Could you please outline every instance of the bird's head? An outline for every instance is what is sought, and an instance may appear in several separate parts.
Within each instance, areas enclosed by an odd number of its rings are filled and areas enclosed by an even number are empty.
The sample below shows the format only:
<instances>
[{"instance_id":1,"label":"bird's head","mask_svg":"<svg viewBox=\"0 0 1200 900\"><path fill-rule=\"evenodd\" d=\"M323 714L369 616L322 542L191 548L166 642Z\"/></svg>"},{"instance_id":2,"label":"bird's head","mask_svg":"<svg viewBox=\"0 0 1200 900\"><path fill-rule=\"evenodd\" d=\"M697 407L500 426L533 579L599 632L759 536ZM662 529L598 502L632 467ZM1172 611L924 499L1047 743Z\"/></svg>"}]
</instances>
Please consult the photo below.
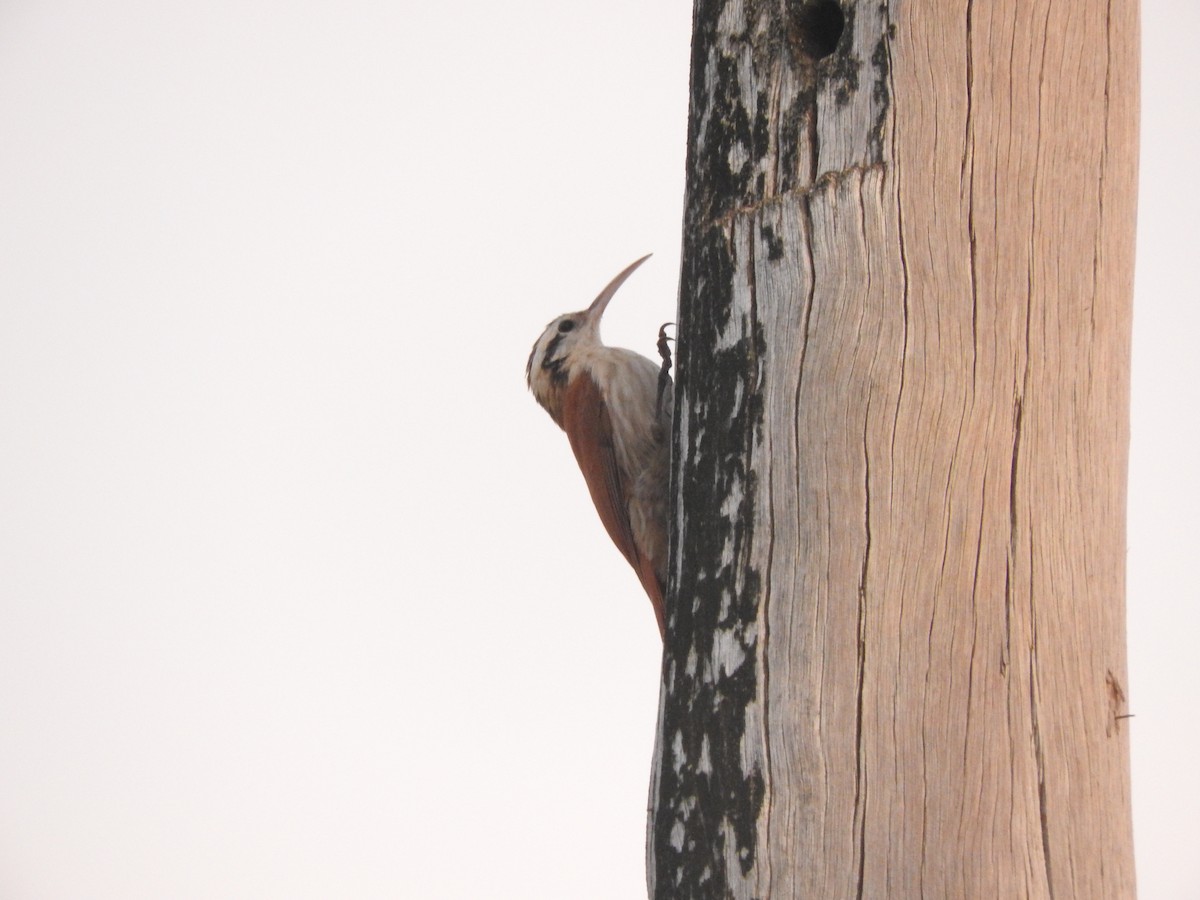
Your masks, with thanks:
<instances>
[{"instance_id":1,"label":"bird's head","mask_svg":"<svg viewBox=\"0 0 1200 900\"><path fill-rule=\"evenodd\" d=\"M609 302L626 279L647 259L648 254L632 263L610 281L587 309L562 315L550 322L533 346L526 368L527 383L535 398L561 426L563 395L573 373L573 366L588 349L602 346L599 331L600 321Z\"/></svg>"}]
</instances>

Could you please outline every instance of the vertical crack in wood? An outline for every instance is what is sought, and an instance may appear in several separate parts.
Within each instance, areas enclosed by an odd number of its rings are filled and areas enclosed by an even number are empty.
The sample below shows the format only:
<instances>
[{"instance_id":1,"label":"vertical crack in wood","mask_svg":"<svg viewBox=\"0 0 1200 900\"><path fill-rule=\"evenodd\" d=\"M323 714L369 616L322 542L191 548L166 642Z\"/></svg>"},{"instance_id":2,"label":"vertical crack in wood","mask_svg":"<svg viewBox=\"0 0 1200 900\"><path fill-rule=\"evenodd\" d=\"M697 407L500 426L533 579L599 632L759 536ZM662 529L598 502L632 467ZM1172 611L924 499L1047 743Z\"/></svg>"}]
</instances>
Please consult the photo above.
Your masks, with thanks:
<instances>
[{"instance_id":1,"label":"vertical crack in wood","mask_svg":"<svg viewBox=\"0 0 1200 900\"><path fill-rule=\"evenodd\" d=\"M869 418L869 399L868 410L864 417L863 432L864 491L864 547L857 594L858 610L855 741L856 763L855 781L854 820L856 831L858 862L856 897L862 900L864 890L866 851L866 814L867 788L865 780L865 751L863 739L863 720L867 642L866 637L867 618L866 613L867 581L870 561L871 541L870 467L868 426Z\"/></svg>"},{"instance_id":2,"label":"vertical crack in wood","mask_svg":"<svg viewBox=\"0 0 1200 900\"><path fill-rule=\"evenodd\" d=\"M977 379L978 345L978 266L975 217L975 184L973 98L974 90L973 15L974 0L968 0L965 19L965 85L966 107L962 164L960 172L960 185L965 181L968 202L967 221L970 263L968 271L972 306L971 321L972 347L972 390L974 391Z\"/></svg>"},{"instance_id":3,"label":"vertical crack in wood","mask_svg":"<svg viewBox=\"0 0 1200 900\"><path fill-rule=\"evenodd\" d=\"M912 277L907 245L905 213L904 174L896 144L897 135L894 126L890 132L890 165L884 169L880 190L891 181L896 219L896 247L899 259L901 318L901 343L898 363L899 371L892 418L888 461L889 505L895 493L895 476L899 463L896 447L901 409L904 404L907 372L909 364L909 337L911 318L910 284ZM876 53L881 65L886 82L884 86L877 86L877 90L883 90L890 108L895 93L895 68L892 52L892 38L896 34L890 2L885 9L887 25L887 39L882 39ZM897 678L892 690L892 706L894 711L901 709L901 679ZM902 624L907 615L904 591L900 591L898 618ZM885 111L881 113L878 128L880 134L881 156L884 127L888 121ZM925 855L925 833L923 824L922 833L922 874ZM896 661L897 669L903 663L899 657ZM903 653L898 647L897 654Z\"/></svg>"},{"instance_id":4,"label":"vertical crack in wood","mask_svg":"<svg viewBox=\"0 0 1200 900\"><path fill-rule=\"evenodd\" d=\"M903 314L899 380L892 426L890 453L892 463L889 467L889 477L895 472L895 441L905 386L905 378L908 361L908 348L910 313L910 298L909 293L910 271L906 247L902 175L895 143L895 135L893 128L891 154L891 165L884 173L885 182L889 175L894 178L895 206L897 221L897 244L900 258L901 296ZM888 96L894 96L894 67L891 57L891 40L883 43L883 57L885 61ZM889 5L888 12L888 29L893 32L895 26L891 24Z\"/></svg>"},{"instance_id":5,"label":"vertical crack in wood","mask_svg":"<svg viewBox=\"0 0 1200 900\"><path fill-rule=\"evenodd\" d=\"M1097 180L1097 222L1096 239L1093 250L1091 303L1089 308L1091 332L1094 338L1096 330L1096 304L1099 288L1099 255L1106 229L1104 203L1109 150L1111 105L1110 93L1112 70L1112 0L1108 0L1105 9L1105 69L1103 93L1103 141L1100 148L1099 170ZM1095 344L1094 339L1089 344L1089 372L1092 372L1092 354Z\"/></svg>"},{"instance_id":6,"label":"vertical crack in wood","mask_svg":"<svg viewBox=\"0 0 1200 900\"><path fill-rule=\"evenodd\" d=\"M963 732L963 767L967 766L972 728L972 712L974 705L974 680L978 643L978 595L980 568L983 552L987 505L987 470L985 469L980 490L978 528L972 579L970 608L971 612L972 634L971 652L968 664L967 702Z\"/></svg>"},{"instance_id":7,"label":"vertical crack in wood","mask_svg":"<svg viewBox=\"0 0 1200 900\"><path fill-rule=\"evenodd\" d=\"M1001 663L1001 674L1006 674L1012 651L1012 618L1014 602L1013 593L1013 578L1017 561L1019 525L1018 500L1018 481L1024 410L1022 397L1018 396L1014 401L1013 424L1013 435L1009 482L1009 523L1010 529L1007 565L1005 580L1005 618L1004 645Z\"/></svg>"},{"instance_id":8,"label":"vertical crack in wood","mask_svg":"<svg viewBox=\"0 0 1200 900\"><path fill-rule=\"evenodd\" d=\"M1046 782L1046 763L1040 725L1038 695L1039 683L1038 654L1038 635L1036 619L1033 615L1034 603L1034 579L1031 565L1029 589L1029 605L1031 613L1030 629L1029 694L1032 738L1035 758L1043 863L1049 899L1053 900L1055 893L1055 884L1052 874L1051 849L1049 831L1049 817ZM1029 550L1031 562L1033 557L1034 537L1030 528L1029 541Z\"/></svg>"},{"instance_id":9,"label":"vertical crack in wood","mask_svg":"<svg viewBox=\"0 0 1200 900\"><path fill-rule=\"evenodd\" d=\"M758 695L762 707L759 733L753 737L761 743L762 761L763 799L759 814L764 832L763 843L770 847L772 779L771 748L769 737L770 721L770 635L769 622L772 593L772 573L775 544L775 523L772 470L768 465L764 470L765 484L759 483L767 510L767 543L765 563L762 574L762 589L755 626L757 639L756 673L760 684ZM756 243L762 235L763 225L759 216L749 216L747 223L748 258L746 262L750 284L751 333L764 343L758 350L761 355L767 350L759 317L757 273L758 257ZM770 876L769 859L759 855L751 862L761 870L757 886L763 896L770 896ZM766 454L769 459L771 454L769 431L760 425L758 432L759 443L766 443ZM765 363L759 366L758 390L765 390ZM772 252L768 249L768 261Z\"/></svg>"},{"instance_id":10,"label":"vertical crack in wood","mask_svg":"<svg viewBox=\"0 0 1200 900\"><path fill-rule=\"evenodd\" d=\"M973 156L973 101L974 79L973 38L973 14L974 0L967 0L965 15L965 87L966 109L964 128L963 154L960 172L960 183L965 181L969 161Z\"/></svg>"},{"instance_id":11,"label":"vertical crack in wood","mask_svg":"<svg viewBox=\"0 0 1200 900\"><path fill-rule=\"evenodd\" d=\"M772 591L772 577L775 549L775 517L772 490L771 472L768 468L765 495L767 499L768 533L763 597L758 622L760 651L758 661L760 666L762 714L759 739L762 743L764 788L763 805L760 811L763 830L763 844L770 848L772 840L772 808L774 768L772 747L770 739L771 717L770 614ZM755 862L760 872L759 887L764 897L770 897L772 875L769 854L760 854Z\"/></svg>"},{"instance_id":12,"label":"vertical crack in wood","mask_svg":"<svg viewBox=\"0 0 1200 900\"><path fill-rule=\"evenodd\" d=\"M1032 324L1035 299L1039 288L1035 273L1036 261L1041 258L1036 249L1039 225L1038 215L1042 160L1042 128L1048 29L1053 2L1048 2L1043 20L1037 91L1036 137L1035 141L1028 256L1024 364L1021 389L1022 402L1029 394L1031 372L1033 363ZM1044 872L1050 899L1054 897L1048 815L1045 760L1039 724L1036 692L1039 675L1037 653L1038 615L1034 594L1034 542L1031 518L1027 525L1028 604L1030 640L1028 676L1030 683L1031 725L1034 747ZM1014 435L1013 492L1015 497L1020 431ZM1046 335L1046 304L1041 302L1043 341Z\"/></svg>"},{"instance_id":13,"label":"vertical crack in wood","mask_svg":"<svg viewBox=\"0 0 1200 900\"><path fill-rule=\"evenodd\" d=\"M817 108L814 95L813 100L803 113L808 139L809 164L807 174L807 185L814 185L817 181L820 174L820 138L818 126ZM808 81L816 81L811 71L812 65L805 66Z\"/></svg>"},{"instance_id":14,"label":"vertical crack in wood","mask_svg":"<svg viewBox=\"0 0 1200 900\"><path fill-rule=\"evenodd\" d=\"M801 408L806 367L807 352L810 342L810 320L816 288L816 283L812 242L813 236L813 227L809 195L804 195L800 200L801 225L802 235L801 247L804 254L804 262L808 275L808 283L803 302L800 351L797 369L794 425L794 437L797 447L802 446L798 429L802 418ZM800 496L800 485L797 483L797 496Z\"/></svg>"}]
</instances>

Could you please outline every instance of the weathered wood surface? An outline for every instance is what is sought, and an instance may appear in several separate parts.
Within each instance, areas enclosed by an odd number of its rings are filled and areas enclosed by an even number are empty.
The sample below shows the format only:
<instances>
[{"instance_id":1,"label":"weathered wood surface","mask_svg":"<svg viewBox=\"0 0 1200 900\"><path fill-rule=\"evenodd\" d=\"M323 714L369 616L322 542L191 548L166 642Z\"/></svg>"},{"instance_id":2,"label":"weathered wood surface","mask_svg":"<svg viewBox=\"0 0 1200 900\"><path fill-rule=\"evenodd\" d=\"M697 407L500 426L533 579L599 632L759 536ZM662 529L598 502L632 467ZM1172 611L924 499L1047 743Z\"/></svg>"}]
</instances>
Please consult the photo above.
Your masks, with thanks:
<instances>
[{"instance_id":1,"label":"weathered wood surface","mask_svg":"<svg viewBox=\"0 0 1200 900\"><path fill-rule=\"evenodd\" d=\"M648 881L654 898L1128 897L1134 895L1125 714L1124 544L1129 338L1135 191L1138 29L1136 0L842 2L846 33L821 60L822 20L804 5L762 0L696 0L677 370L673 540L667 647L649 826Z\"/></svg>"}]
</instances>

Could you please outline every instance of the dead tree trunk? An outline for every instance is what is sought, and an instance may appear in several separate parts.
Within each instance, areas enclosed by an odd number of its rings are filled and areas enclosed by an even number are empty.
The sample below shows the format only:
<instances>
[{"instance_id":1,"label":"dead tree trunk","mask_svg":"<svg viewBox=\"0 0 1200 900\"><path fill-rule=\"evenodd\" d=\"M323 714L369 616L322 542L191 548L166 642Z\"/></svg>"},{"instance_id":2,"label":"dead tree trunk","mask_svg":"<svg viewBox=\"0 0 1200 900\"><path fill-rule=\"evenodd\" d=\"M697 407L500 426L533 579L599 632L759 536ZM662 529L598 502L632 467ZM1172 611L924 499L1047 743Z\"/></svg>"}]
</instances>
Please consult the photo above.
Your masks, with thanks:
<instances>
[{"instance_id":1,"label":"dead tree trunk","mask_svg":"<svg viewBox=\"0 0 1200 900\"><path fill-rule=\"evenodd\" d=\"M1135 193L1138 29L1136 0L1069 2L697 0L694 20L688 174L677 354L673 539L668 632L649 832L648 879L654 898L1130 897L1134 895L1125 714L1124 543L1129 351Z\"/></svg>"}]
</instances>

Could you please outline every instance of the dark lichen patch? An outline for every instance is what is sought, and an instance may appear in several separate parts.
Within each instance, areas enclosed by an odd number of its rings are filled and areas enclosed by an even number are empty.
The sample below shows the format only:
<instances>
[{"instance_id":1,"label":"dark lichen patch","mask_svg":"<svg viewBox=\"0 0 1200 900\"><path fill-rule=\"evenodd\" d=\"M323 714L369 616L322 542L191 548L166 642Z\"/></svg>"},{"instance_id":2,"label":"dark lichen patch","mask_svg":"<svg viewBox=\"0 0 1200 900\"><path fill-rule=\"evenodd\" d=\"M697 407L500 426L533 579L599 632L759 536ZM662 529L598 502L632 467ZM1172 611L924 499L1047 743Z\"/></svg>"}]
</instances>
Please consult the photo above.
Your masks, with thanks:
<instances>
[{"instance_id":1,"label":"dark lichen patch","mask_svg":"<svg viewBox=\"0 0 1200 900\"><path fill-rule=\"evenodd\" d=\"M779 178L778 189L780 193L806 188L810 182L816 149L811 142L815 125L816 107L816 90L807 90L797 94L793 101L780 111L779 144Z\"/></svg>"},{"instance_id":2,"label":"dark lichen patch","mask_svg":"<svg viewBox=\"0 0 1200 900\"><path fill-rule=\"evenodd\" d=\"M688 169L692 185L688 190L690 220L699 222L716 220L732 209L745 205L759 194L761 159L765 156L768 136L759 109L748 109L743 100L739 61L744 54L753 52L744 35L718 35L716 24L724 7L722 0L698 0L694 17ZM749 12L746 21L753 21Z\"/></svg>"},{"instance_id":3,"label":"dark lichen patch","mask_svg":"<svg viewBox=\"0 0 1200 900\"><path fill-rule=\"evenodd\" d=\"M816 72L816 86L818 90L832 89L835 102L839 107L849 104L853 94L859 89L859 74L862 67L861 60L851 52L851 44L850 37L853 33L857 11L855 3L847 3L844 10L845 18L845 36L838 51L821 60Z\"/></svg>"},{"instance_id":4,"label":"dark lichen patch","mask_svg":"<svg viewBox=\"0 0 1200 900\"><path fill-rule=\"evenodd\" d=\"M766 246L768 251L767 257L768 261L776 261L783 258L784 254L784 244L782 239L778 237L773 226L763 222L760 227L760 232L762 239Z\"/></svg>"},{"instance_id":5,"label":"dark lichen patch","mask_svg":"<svg viewBox=\"0 0 1200 900\"><path fill-rule=\"evenodd\" d=\"M710 186L715 200L735 200L745 196L750 182L749 161L754 143L749 114L740 101L737 61L731 57L723 56L717 62L717 85L711 100L709 127L706 131L706 164L703 170L708 172L712 181ZM734 147L741 147L745 161L735 169L731 165Z\"/></svg>"},{"instance_id":6,"label":"dark lichen patch","mask_svg":"<svg viewBox=\"0 0 1200 900\"><path fill-rule=\"evenodd\" d=\"M725 898L733 873L726 870L727 859L734 859L743 878L756 864L758 818L766 787L760 771L743 771L742 754L747 708L757 699L756 627L762 579L748 564L757 483L749 469L750 452L762 425L760 358L762 338L753 322L746 333L731 342L733 287L738 268L733 249L719 227L690 231L686 237L681 289L690 300L681 306L678 352L677 416L688 416L688 434L705 433L704 453L689 452L675 465L673 490L685 506L687 525L682 535L672 535L674 554L685 560L670 596L687 598L672 608L663 670L667 697L663 712L658 811L654 823L656 896ZM723 647L735 646L744 661L725 669L715 641L720 633ZM732 497L741 497L733 510L727 506Z\"/></svg>"},{"instance_id":7,"label":"dark lichen patch","mask_svg":"<svg viewBox=\"0 0 1200 900\"><path fill-rule=\"evenodd\" d=\"M778 194L803 185L808 173L807 156L800 157L808 133L805 124L815 112L813 57L788 51L787 12L783 6L761 0L744 0L737 16L728 17L748 24L737 34L719 33L717 25L727 4L721 0L697 0L693 44L689 138L689 222L714 222L736 211L762 203L768 191ZM800 78L799 99L791 89L783 98L777 94L782 83L796 84L796 78L785 78L781 68L790 66ZM781 100L786 109L773 108Z\"/></svg>"},{"instance_id":8,"label":"dark lichen patch","mask_svg":"<svg viewBox=\"0 0 1200 900\"><path fill-rule=\"evenodd\" d=\"M770 134L770 99L765 91L759 91L756 96L755 111L753 127L753 146L760 149L765 154L769 148Z\"/></svg>"},{"instance_id":9,"label":"dark lichen patch","mask_svg":"<svg viewBox=\"0 0 1200 900\"><path fill-rule=\"evenodd\" d=\"M895 34L895 25L890 25L879 39L871 55L871 63L874 73L874 79L872 89L872 98L876 111L876 115L869 138L870 162L875 163L882 162L884 157L883 152L884 135L890 103L891 90L890 86L891 44Z\"/></svg>"}]
</instances>

